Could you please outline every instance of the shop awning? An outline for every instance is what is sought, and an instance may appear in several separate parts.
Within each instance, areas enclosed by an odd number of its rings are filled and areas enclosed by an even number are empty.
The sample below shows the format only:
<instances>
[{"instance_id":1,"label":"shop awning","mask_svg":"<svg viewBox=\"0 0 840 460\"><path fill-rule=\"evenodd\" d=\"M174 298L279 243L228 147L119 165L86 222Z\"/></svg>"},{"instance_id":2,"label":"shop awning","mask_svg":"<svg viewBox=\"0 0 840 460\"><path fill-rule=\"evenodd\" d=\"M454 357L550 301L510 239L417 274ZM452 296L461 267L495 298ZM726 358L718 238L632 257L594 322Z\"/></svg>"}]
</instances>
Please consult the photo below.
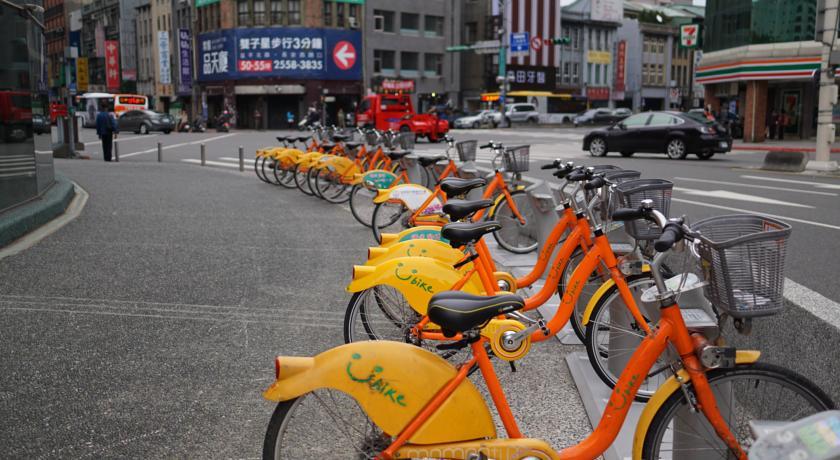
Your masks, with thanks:
<instances>
[{"instance_id":1,"label":"shop awning","mask_svg":"<svg viewBox=\"0 0 840 460\"><path fill-rule=\"evenodd\" d=\"M518 91L512 91L507 93L507 96L514 97L527 97L538 96L571 100L573 96L567 93L555 93L548 91L532 91L520 90ZM489 93L481 93L481 101L495 101L499 100L500 94L499 92L493 92Z\"/></svg>"}]
</instances>

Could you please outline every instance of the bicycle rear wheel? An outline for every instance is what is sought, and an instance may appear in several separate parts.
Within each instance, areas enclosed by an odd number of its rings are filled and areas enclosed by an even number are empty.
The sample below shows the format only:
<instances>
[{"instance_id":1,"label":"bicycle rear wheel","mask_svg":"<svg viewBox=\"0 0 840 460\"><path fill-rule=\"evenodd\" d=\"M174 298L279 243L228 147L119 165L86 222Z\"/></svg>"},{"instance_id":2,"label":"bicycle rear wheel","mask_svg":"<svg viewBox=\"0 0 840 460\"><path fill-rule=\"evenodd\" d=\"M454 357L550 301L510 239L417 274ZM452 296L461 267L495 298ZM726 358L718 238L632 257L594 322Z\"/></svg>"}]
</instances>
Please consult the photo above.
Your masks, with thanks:
<instances>
[{"instance_id":1,"label":"bicycle rear wheel","mask_svg":"<svg viewBox=\"0 0 840 460\"><path fill-rule=\"evenodd\" d=\"M271 183L270 182L267 178L263 177L261 169L261 165L264 160L264 157L256 157L254 161L254 169L255 173L260 180L267 183Z\"/></svg>"},{"instance_id":2,"label":"bicycle rear wheel","mask_svg":"<svg viewBox=\"0 0 840 460\"><path fill-rule=\"evenodd\" d=\"M316 178L316 188L320 190L323 198L330 203L337 204L345 202L350 198L349 193L351 187L348 185L341 182L338 175L325 169ZM323 185L326 181L327 185Z\"/></svg>"},{"instance_id":3,"label":"bicycle rear wheel","mask_svg":"<svg viewBox=\"0 0 840 460\"><path fill-rule=\"evenodd\" d=\"M401 203L392 203L385 202L378 203L374 209L371 221L371 227L373 232L374 238L377 243L381 243L382 239L382 233L387 232L398 232L406 228L402 223L403 217L408 217L409 210Z\"/></svg>"},{"instance_id":4,"label":"bicycle rear wheel","mask_svg":"<svg viewBox=\"0 0 840 460\"><path fill-rule=\"evenodd\" d=\"M294 188L294 182L293 173L289 171L282 168L280 162L276 161L274 164L273 173L275 180L275 182L285 188Z\"/></svg>"},{"instance_id":5,"label":"bicycle rear wheel","mask_svg":"<svg viewBox=\"0 0 840 460\"><path fill-rule=\"evenodd\" d=\"M279 181L275 179L273 171L277 162L274 159L264 158L261 169L263 177L267 178L272 185L280 185Z\"/></svg>"},{"instance_id":6,"label":"bicycle rear wheel","mask_svg":"<svg viewBox=\"0 0 840 460\"><path fill-rule=\"evenodd\" d=\"M506 196L501 199L488 216L488 220L497 220L502 227L492 234L500 246L510 252L522 254L534 251L538 245L536 237L536 221L537 211L527 194L524 190L517 190L509 193L525 222L521 223L512 210Z\"/></svg>"},{"instance_id":7,"label":"bicycle rear wheel","mask_svg":"<svg viewBox=\"0 0 840 460\"><path fill-rule=\"evenodd\" d=\"M316 180L321 171L320 167L317 169L313 167L308 171L307 176L307 183L309 188L313 193L313 195L319 198L323 199L322 190L318 188ZM328 186L328 184L325 185Z\"/></svg>"},{"instance_id":8,"label":"bicycle rear wheel","mask_svg":"<svg viewBox=\"0 0 840 460\"><path fill-rule=\"evenodd\" d=\"M755 363L742 365L732 369L709 371L707 377L725 422L744 450L748 452L752 439L749 423L753 421L769 424L795 421L822 411L835 409L834 402L818 387L800 375L788 369L771 364ZM686 392L676 390L662 405L656 413L644 436L642 459L727 459L736 457L724 445L702 413L691 413L686 398ZM694 390L692 383L687 383L687 392L693 396Z\"/></svg>"},{"instance_id":9,"label":"bicycle rear wheel","mask_svg":"<svg viewBox=\"0 0 840 460\"><path fill-rule=\"evenodd\" d=\"M301 171L300 164L296 164L293 170L294 182L298 189L303 193L307 195L313 195L313 193L309 186L307 177L308 171Z\"/></svg>"},{"instance_id":10,"label":"bicycle rear wheel","mask_svg":"<svg viewBox=\"0 0 840 460\"><path fill-rule=\"evenodd\" d=\"M361 184L355 184L350 192L349 204L352 214L356 220L366 227L371 227L372 216L376 205L373 200L377 194L377 190L368 188Z\"/></svg>"},{"instance_id":11,"label":"bicycle rear wheel","mask_svg":"<svg viewBox=\"0 0 840 460\"><path fill-rule=\"evenodd\" d=\"M392 442L391 438L383 433L369 418L364 411L352 397L340 391L326 388L318 389L291 400L279 403L273 412L264 440L263 459L298 459L309 458L373 459Z\"/></svg>"}]
</instances>

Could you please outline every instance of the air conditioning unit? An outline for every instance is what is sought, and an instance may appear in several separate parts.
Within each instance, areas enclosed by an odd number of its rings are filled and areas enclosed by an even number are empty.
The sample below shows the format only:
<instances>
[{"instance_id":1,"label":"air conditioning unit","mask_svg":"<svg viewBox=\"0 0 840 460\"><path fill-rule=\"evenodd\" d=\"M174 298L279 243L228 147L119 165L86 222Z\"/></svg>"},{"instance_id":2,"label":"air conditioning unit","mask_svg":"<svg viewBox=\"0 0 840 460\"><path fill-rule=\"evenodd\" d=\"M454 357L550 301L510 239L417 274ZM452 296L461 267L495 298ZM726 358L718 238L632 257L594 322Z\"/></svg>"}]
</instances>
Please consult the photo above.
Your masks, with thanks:
<instances>
[{"instance_id":1,"label":"air conditioning unit","mask_svg":"<svg viewBox=\"0 0 840 460\"><path fill-rule=\"evenodd\" d=\"M348 17L348 22L349 28L354 29L358 28L358 22L356 17Z\"/></svg>"},{"instance_id":2,"label":"air conditioning unit","mask_svg":"<svg viewBox=\"0 0 840 460\"><path fill-rule=\"evenodd\" d=\"M383 32L384 30L384 16L380 15L374 15L374 30L379 32Z\"/></svg>"}]
</instances>

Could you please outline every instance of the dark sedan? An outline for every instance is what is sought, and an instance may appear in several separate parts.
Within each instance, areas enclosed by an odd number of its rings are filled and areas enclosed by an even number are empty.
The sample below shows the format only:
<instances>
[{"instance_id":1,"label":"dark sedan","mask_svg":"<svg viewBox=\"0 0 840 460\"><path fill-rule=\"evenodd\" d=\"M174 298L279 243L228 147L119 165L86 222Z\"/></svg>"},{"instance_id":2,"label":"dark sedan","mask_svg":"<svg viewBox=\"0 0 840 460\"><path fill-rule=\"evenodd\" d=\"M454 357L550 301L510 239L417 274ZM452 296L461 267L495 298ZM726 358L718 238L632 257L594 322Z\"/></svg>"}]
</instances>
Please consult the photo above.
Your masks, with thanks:
<instances>
[{"instance_id":1,"label":"dark sedan","mask_svg":"<svg viewBox=\"0 0 840 460\"><path fill-rule=\"evenodd\" d=\"M121 131L132 131L139 134L146 134L152 131L160 131L167 134L174 130L175 125L174 120L169 114L160 113L150 110L132 110L124 113L119 117L118 124Z\"/></svg>"},{"instance_id":2,"label":"dark sedan","mask_svg":"<svg viewBox=\"0 0 840 460\"><path fill-rule=\"evenodd\" d=\"M583 150L588 150L592 156L603 157L609 152L618 152L626 158L637 152L652 153L665 153L670 159L683 159L689 154L695 154L701 159L709 159L716 153L724 153L730 151L733 139L718 124L678 112L647 112L633 115L609 127L591 131L584 137Z\"/></svg>"}]
</instances>

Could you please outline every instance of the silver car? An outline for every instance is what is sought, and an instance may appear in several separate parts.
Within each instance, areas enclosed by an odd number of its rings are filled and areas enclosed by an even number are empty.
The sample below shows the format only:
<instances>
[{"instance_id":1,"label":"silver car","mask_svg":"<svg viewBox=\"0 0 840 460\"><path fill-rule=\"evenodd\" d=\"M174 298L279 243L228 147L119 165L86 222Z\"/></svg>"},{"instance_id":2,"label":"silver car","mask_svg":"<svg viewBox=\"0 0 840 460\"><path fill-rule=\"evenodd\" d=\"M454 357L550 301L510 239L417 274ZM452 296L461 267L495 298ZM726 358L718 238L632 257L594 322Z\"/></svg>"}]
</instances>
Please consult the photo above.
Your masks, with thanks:
<instances>
[{"instance_id":1,"label":"silver car","mask_svg":"<svg viewBox=\"0 0 840 460\"><path fill-rule=\"evenodd\" d=\"M489 110L483 110L479 112L459 118L454 121L454 127L459 129L468 128L476 129L486 125L493 125L495 124L492 119L492 115L493 111Z\"/></svg>"},{"instance_id":2,"label":"silver car","mask_svg":"<svg viewBox=\"0 0 840 460\"><path fill-rule=\"evenodd\" d=\"M511 122L516 122L533 124L537 124L539 121L539 113L534 105L529 103L516 103L506 106L505 115L505 123L509 126Z\"/></svg>"}]
</instances>

